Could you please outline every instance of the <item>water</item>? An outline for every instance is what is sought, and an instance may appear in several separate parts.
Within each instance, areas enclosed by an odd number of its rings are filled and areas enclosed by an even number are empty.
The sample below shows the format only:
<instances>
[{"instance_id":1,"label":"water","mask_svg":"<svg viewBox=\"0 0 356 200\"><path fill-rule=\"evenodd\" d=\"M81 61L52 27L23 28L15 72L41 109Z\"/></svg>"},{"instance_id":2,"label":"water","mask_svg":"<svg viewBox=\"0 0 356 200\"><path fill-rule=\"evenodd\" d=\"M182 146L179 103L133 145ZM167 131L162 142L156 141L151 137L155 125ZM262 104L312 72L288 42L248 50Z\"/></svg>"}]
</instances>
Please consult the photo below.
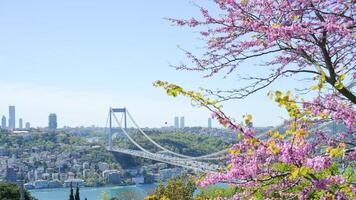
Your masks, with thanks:
<instances>
[{"instance_id":1,"label":"water","mask_svg":"<svg viewBox=\"0 0 356 200\"><path fill-rule=\"evenodd\" d=\"M100 200L103 192L107 193L109 197L118 197L122 200L128 200L130 199L141 200L147 195L152 193L155 188L155 184L144 184L146 185L126 186L118 186L90 188L88 187L80 188L80 199L83 200L86 198L89 200ZM69 198L70 188L57 188L55 189L48 189L30 190L31 195L35 197L39 200L66 200ZM75 194L75 188L74 191Z\"/></svg>"}]
</instances>

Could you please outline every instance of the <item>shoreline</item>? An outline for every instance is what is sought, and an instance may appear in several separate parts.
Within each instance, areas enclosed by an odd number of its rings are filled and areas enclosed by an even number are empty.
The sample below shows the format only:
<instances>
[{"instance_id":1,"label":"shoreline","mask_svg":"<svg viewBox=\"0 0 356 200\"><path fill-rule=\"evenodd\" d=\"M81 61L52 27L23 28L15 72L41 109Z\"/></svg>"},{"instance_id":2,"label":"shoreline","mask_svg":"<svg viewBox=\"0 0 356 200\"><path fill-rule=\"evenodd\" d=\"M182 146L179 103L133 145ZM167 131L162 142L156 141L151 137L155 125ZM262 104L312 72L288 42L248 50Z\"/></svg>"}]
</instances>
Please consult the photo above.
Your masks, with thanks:
<instances>
[{"instance_id":1,"label":"shoreline","mask_svg":"<svg viewBox=\"0 0 356 200\"><path fill-rule=\"evenodd\" d=\"M78 188L83 188L87 189L94 188L102 188L119 187L133 187L137 186L154 185L158 183L156 182L152 183L139 184L123 185L111 185L95 186L81 186ZM45 188L38 188L30 189L26 189L26 190L31 191L38 190L36 191L45 190L50 190L59 189L63 189L67 188L70 189L70 187L63 187L65 186L61 187Z\"/></svg>"}]
</instances>

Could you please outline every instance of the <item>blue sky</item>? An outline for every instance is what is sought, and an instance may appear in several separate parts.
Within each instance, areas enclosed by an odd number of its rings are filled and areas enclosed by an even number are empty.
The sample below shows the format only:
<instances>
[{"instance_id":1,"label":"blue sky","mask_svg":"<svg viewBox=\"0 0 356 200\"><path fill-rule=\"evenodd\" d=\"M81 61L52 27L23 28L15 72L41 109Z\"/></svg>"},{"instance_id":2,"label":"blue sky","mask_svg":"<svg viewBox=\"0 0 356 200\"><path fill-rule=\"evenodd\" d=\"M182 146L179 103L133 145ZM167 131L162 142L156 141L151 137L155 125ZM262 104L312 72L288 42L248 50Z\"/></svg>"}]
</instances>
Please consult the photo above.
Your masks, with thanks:
<instances>
[{"instance_id":1,"label":"blue sky","mask_svg":"<svg viewBox=\"0 0 356 200\"><path fill-rule=\"evenodd\" d=\"M59 126L104 125L109 106L127 107L141 126L160 127L166 122L172 125L174 116L185 116L187 126L206 126L210 113L201 108L193 107L188 99L167 97L163 91L152 86L154 80L164 80L181 85L188 89L196 89L201 86L213 88L237 88L241 83L231 80L223 80L220 76L212 79L203 78L203 74L188 72L179 72L170 67L168 63L188 62L181 51L177 49L177 45L195 52L201 51L202 44L196 30L172 26L164 17L185 18L199 16L198 9L188 0L125 1L107 0L51 0L19 1L12 1L0 1L0 74L0 114L8 115L8 105L15 105L18 117L30 122L34 126L46 126L49 112L57 113ZM232 102L225 105L226 111L239 121L244 113L250 113L254 115L255 124L259 126L275 125L281 122L286 113L268 99L266 94L269 89L275 89L279 86L294 87L295 80L283 80L270 88L244 100ZM254 63L245 63L246 67L252 67ZM211 7L211 2L205 2L207 6Z\"/></svg>"}]
</instances>

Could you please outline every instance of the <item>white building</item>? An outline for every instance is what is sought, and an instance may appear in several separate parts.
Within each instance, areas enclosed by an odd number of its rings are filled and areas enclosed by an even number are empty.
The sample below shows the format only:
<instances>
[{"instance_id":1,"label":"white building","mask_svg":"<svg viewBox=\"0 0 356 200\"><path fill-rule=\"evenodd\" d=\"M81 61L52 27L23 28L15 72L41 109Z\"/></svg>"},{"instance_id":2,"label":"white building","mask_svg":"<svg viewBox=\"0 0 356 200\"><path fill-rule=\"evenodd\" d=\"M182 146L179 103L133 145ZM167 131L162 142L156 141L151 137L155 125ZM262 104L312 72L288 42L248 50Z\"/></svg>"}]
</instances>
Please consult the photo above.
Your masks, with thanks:
<instances>
[{"instance_id":1,"label":"white building","mask_svg":"<svg viewBox=\"0 0 356 200\"><path fill-rule=\"evenodd\" d=\"M83 187L84 185L84 180L80 179L68 179L64 182L64 186L66 187L70 187L71 183L73 187L76 187L78 185L79 187Z\"/></svg>"}]
</instances>

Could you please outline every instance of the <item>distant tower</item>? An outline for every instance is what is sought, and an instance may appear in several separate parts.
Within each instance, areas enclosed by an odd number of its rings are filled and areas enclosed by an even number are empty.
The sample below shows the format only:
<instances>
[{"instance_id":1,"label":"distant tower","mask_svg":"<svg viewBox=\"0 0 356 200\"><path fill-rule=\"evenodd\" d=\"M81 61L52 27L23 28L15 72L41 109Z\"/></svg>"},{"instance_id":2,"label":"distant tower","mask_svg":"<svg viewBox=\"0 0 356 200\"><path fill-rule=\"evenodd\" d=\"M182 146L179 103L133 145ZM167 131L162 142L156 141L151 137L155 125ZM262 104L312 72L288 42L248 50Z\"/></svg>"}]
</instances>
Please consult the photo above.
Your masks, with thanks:
<instances>
[{"instance_id":1,"label":"distant tower","mask_svg":"<svg viewBox=\"0 0 356 200\"><path fill-rule=\"evenodd\" d=\"M21 117L19 120L19 129L23 129L23 119Z\"/></svg>"},{"instance_id":2,"label":"distant tower","mask_svg":"<svg viewBox=\"0 0 356 200\"><path fill-rule=\"evenodd\" d=\"M6 126L6 117L4 116L2 116L1 124L1 128L4 129L8 128Z\"/></svg>"},{"instance_id":3,"label":"distant tower","mask_svg":"<svg viewBox=\"0 0 356 200\"><path fill-rule=\"evenodd\" d=\"M51 130L56 130L57 128L57 115L55 113L51 113L49 116L49 121L48 128Z\"/></svg>"},{"instance_id":4,"label":"distant tower","mask_svg":"<svg viewBox=\"0 0 356 200\"><path fill-rule=\"evenodd\" d=\"M211 129L212 127L212 119L210 118L208 118L208 128Z\"/></svg>"},{"instance_id":5,"label":"distant tower","mask_svg":"<svg viewBox=\"0 0 356 200\"><path fill-rule=\"evenodd\" d=\"M179 117L176 116L174 119L174 128L178 129L179 127Z\"/></svg>"},{"instance_id":6,"label":"distant tower","mask_svg":"<svg viewBox=\"0 0 356 200\"><path fill-rule=\"evenodd\" d=\"M180 118L180 127L182 130L185 126L185 120L183 116Z\"/></svg>"},{"instance_id":7,"label":"distant tower","mask_svg":"<svg viewBox=\"0 0 356 200\"><path fill-rule=\"evenodd\" d=\"M16 125L15 127L15 106L9 106L9 123L8 128L11 129L15 129Z\"/></svg>"},{"instance_id":8,"label":"distant tower","mask_svg":"<svg viewBox=\"0 0 356 200\"><path fill-rule=\"evenodd\" d=\"M30 129L31 127L31 126L29 122L26 122L25 127L26 129Z\"/></svg>"}]
</instances>

